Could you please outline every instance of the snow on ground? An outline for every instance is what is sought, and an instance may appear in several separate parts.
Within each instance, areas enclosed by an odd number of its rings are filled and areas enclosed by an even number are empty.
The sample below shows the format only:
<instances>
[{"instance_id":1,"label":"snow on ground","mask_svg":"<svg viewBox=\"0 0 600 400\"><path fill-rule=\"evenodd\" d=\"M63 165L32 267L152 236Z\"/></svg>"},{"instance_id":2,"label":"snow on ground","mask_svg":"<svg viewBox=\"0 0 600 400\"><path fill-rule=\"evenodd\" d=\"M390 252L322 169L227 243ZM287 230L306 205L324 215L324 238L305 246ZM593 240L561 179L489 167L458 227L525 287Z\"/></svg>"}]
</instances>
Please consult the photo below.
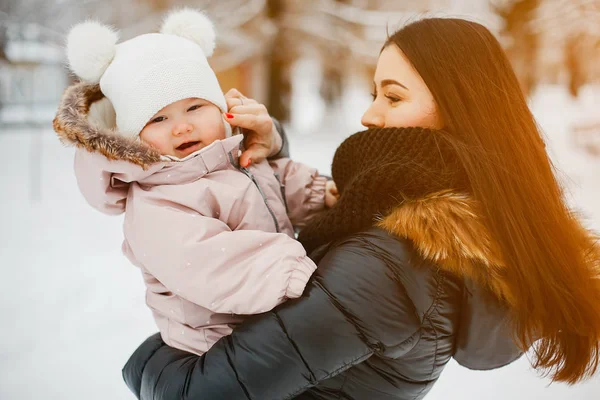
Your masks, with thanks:
<instances>
[{"instance_id":1,"label":"snow on ground","mask_svg":"<svg viewBox=\"0 0 600 400\"><path fill-rule=\"evenodd\" d=\"M134 398L122 381L120 369L138 344L157 329L144 302L144 288L139 271L120 254L122 218L102 215L89 207L78 192L72 169L73 150L63 147L55 137L48 122L47 128L14 132L0 132L0 146L4 154L1 162L0 255L3 289L0 295L0 307L3 328L0 332L0 399L61 399L114 400ZM534 96L531 107L548 137L549 150L569 191L572 204L582 209L589 225L600 230L600 159L595 159L574 145L568 134L573 123L594 117L593 111L598 109L598 90L586 90L578 100L570 99L563 88L545 87ZM525 358L508 367L492 372L472 372L451 362L427 399L434 400L567 399L596 400L600 391L600 377L572 388L540 378L529 367ZM368 103L368 90L350 84L340 104L326 111L315 95L315 86L305 85L303 91L297 93L292 104L296 111L289 132L293 156L328 173L335 148L347 136L360 128L360 116Z\"/></svg>"}]
</instances>

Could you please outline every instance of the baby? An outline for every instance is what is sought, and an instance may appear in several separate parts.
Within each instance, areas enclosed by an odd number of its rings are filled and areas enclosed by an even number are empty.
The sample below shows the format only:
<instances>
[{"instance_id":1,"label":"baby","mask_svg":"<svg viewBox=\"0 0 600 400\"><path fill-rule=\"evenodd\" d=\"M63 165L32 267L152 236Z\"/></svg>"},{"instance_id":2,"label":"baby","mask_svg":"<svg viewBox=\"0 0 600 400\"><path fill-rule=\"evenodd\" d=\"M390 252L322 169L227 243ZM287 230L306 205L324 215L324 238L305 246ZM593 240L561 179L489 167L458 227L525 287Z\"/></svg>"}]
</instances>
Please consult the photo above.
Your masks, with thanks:
<instances>
[{"instance_id":1,"label":"baby","mask_svg":"<svg viewBox=\"0 0 600 400\"><path fill-rule=\"evenodd\" d=\"M64 142L76 145L75 172L80 190L91 205L107 214L125 213L123 251L130 261L141 269L147 288L146 302L152 311L164 341L171 346L198 354L204 353L221 337L229 334L243 316L267 311L289 298L299 297L316 267L294 236L294 229L325 208L327 179L308 167L285 158L240 166L243 135L232 135L231 125L225 120L241 116L227 114L226 102L215 75L207 61L214 48L215 36L211 23L203 13L185 9L171 13L165 20L160 33L142 35L119 44L116 32L97 22L86 22L72 28L67 41L67 53L71 70L84 81L66 90L54 122L54 128ZM248 107L249 112L264 112L264 108ZM336 199L330 194L327 206L332 206ZM277 144L271 153L279 152Z\"/></svg>"}]
</instances>

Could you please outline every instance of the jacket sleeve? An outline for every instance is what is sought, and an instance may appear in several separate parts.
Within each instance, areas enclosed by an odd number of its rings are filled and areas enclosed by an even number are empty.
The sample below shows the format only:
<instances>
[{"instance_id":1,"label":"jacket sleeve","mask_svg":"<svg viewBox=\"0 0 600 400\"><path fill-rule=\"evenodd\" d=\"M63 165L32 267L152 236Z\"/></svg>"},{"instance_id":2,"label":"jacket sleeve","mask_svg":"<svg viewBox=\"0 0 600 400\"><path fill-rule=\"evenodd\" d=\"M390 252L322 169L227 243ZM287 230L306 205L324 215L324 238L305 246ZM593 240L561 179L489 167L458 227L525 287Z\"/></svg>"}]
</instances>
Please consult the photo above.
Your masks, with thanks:
<instances>
[{"instance_id":1,"label":"jacket sleeve","mask_svg":"<svg viewBox=\"0 0 600 400\"><path fill-rule=\"evenodd\" d=\"M325 194L327 178L319 175L317 170L301 163L295 162L288 158L282 158L275 160L270 160L270 164L279 180L284 192L288 216L295 227L302 227L315 215L324 209L325 205Z\"/></svg>"},{"instance_id":2,"label":"jacket sleeve","mask_svg":"<svg viewBox=\"0 0 600 400\"><path fill-rule=\"evenodd\" d=\"M125 229L127 244L137 261L171 291L191 302L218 313L253 314L268 311L288 298L296 298L301 294L316 265L307 257L304 249L300 243L284 234L250 230L233 231L223 222L218 219L190 213L166 205L138 204L135 216L126 216ZM135 228L128 229L128 218L135 218Z\"/></svg>"},{"instance_id":3,"label":"jacket sleeve","mask_svg":"<svg viewBox=\"0 0 600 400\"><path fill-rule=\"evenodd\" d=\"M143 399L172 400L180 398L184 392L189 399L291 399L313 386L366 360L375 353L383 357L397 357L408 351L407 344L417 342L420 323L419 318L407 304L406 292L400 289L385 258L377 255L378 249L365 247L360 236L343 243L324 257L301 298L287 302L268 313L249 317L229 336L224 337L200 358L164 345L155 351L146 365L141 386L134 368L126 365L124 372L125 382ZM136 359L146 359L141 355L133 355L129 362L132 366Z\"/></svg>"},{"instance_id":4,"label":"jacket sleeve","mask_svg":"<svg viewBox=\"0 0 600 400\"><path fill-rule=\"evenodd\" d=\"M269 160L273 160L281 158L289 158L289 142L285 130L280 122L276 119L272 117L273 123L273 128L274 128L272 132L273 136L273 144L271 153L268 158Z\"/></svg>"},{"instance_id":5,"label":"jacket sleeve","mask_svg":"<svg viewBox=\"0 0 600 400\"><path fill-rule=\"evenodd\" d=\"M279 178L281 183L285 189L284 193L288 211L288 215L292 223L296 227L303 227L313 215L324 209L325 191L325 185L328 177L320 176L316 170L300 163L290 161L289 144L286 133L281 123L277 120L273 118L273 136L274 148L269 158L269 162Z\"/></svg>"}]
</instances>

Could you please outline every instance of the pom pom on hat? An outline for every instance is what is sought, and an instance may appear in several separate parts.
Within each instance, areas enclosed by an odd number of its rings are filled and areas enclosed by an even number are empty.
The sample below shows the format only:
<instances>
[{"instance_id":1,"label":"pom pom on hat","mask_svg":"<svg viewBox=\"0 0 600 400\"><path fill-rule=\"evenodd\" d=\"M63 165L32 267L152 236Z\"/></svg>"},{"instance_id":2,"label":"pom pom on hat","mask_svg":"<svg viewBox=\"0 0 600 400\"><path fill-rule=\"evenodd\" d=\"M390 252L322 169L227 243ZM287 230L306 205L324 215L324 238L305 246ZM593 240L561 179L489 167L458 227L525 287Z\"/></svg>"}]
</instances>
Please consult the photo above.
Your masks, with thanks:
<instances>
[{"instance_id":1,"label":"pom pom on hat","mask_svg":"<svg viewBox=\"0 0 600 400\"><path fill-rule=\"evenodd\" d=\"M216 36L213 24L207 16L201 12L188 8L184 8L169 13L165 19L160 30L160 33L180 36L192 41L200 46L206 57L210 57L214 53Z\"/></svg>"},{"instance_id":2,"label":"pom pom on hat","mask_svg":"<svg viewBox=\"0 0 600 400\"><path fill-rule=\"evenodd\" d=\"M83 80L92 83L99 83L102 92L111 103L113 110L111 121L117 134L126 137L136 137L151 117L164 106L185 98L201 98L214 104L223 112L227 112L227 105L215 73L206 59L215 49L216 35L210 19L204 13L191 9L182 9L169 13L164 20L160 33L143 34L117 44L119 39L118 31L99 22L87 21L72 28L67 37L67 56L71 70ZM100 120L109 118L104 114Z\"/></svg>"},{"instance_id":3,"label":"pom pom on hat","mask_svg":"<svg viewBox=\"0 0 600 400\"><path fill-rule=\"evenodd\" d=\"M119 34L110 27L99 22L93 21L87 21L76 25L71 29L67 37L66 46L68 63L72 72L82 79L91 83L98 83L107 68L115 56L116 49L116 45L119 39Z\"/></svg>"}]
</instances>

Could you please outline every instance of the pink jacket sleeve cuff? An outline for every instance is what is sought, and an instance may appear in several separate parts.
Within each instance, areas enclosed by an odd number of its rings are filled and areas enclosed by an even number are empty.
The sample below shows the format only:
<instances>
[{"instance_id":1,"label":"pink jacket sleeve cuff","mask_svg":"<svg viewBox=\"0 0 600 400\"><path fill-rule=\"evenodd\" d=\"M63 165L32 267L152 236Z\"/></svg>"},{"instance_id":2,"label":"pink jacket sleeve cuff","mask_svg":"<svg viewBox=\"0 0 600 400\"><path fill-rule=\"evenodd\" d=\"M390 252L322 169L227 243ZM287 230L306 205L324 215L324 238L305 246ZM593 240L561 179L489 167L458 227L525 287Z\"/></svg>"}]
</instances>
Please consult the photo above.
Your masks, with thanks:
<instances>
[{"instance_id":1,"label":"pink jacket sleeve cuff","mask_svg":"<svg viewBox=\"0 0 600 400\"><path fill-rule=\"evenodd\" d=\"M327 178L323 176L315 176L312 183L307 189L309 191L305 205L309 210L314 211L318 211L322 210L325 206L325 199Z\"/></svg>"},{"instance_id":2,"label":"pink jacket sleeve cuff","mask_svg":"<svg viewBox=\"0 0 600 400\"><path fill-rule=\"evenodd\" d=\"M301 296L310 277L316 269L316 266L312 260L307 256L303 256L301 257L297 257L295 267L292 271L288 283L288 287L285 294L286 298L296 298Z\"/></svg>"}]
</instances>

